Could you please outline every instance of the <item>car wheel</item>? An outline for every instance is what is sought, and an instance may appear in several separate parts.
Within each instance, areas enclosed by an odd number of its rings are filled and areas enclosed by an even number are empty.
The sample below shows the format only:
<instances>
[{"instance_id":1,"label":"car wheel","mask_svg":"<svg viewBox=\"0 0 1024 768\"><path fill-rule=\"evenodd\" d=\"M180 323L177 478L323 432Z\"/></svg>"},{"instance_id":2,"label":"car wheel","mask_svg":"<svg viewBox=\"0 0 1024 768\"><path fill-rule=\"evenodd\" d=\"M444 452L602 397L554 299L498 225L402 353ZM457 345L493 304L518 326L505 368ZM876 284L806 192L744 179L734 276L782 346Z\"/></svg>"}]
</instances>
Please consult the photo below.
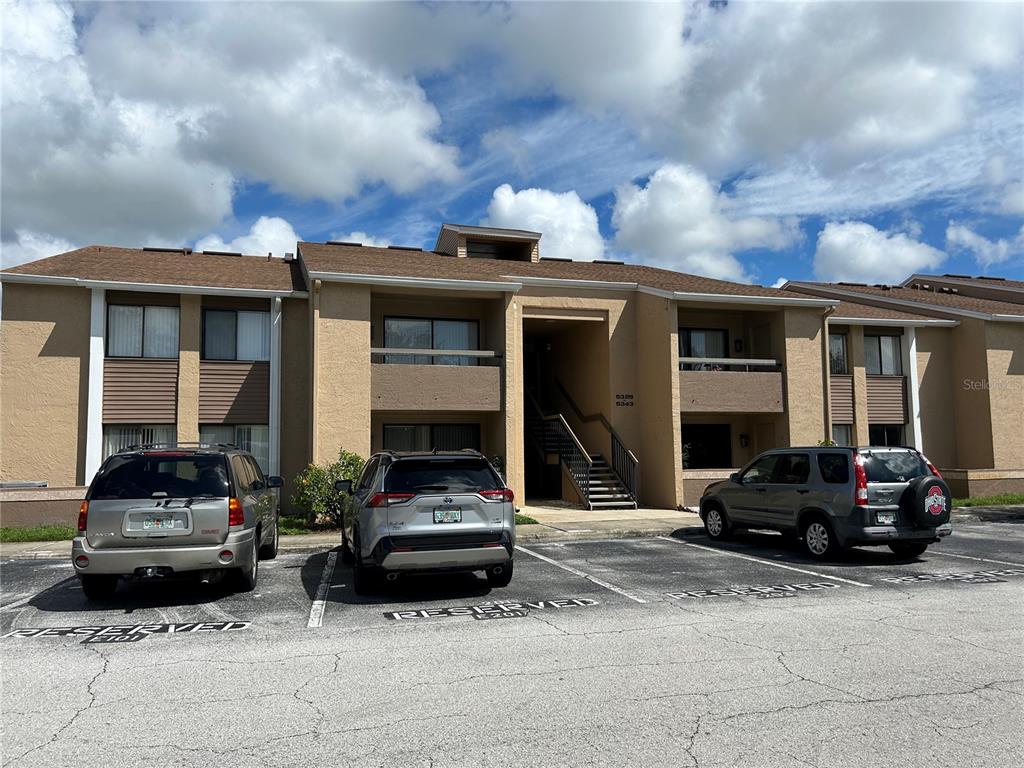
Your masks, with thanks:
<instances>
[{"instance_id":1,"label":"car wheel","mask_svg":"<svg viewBox=\"0 0 1024 768\"><path fill-rule=\"evenodd\" d=\"M711 539L718 540L725 539L729 537L732 531L729 521L725 513L718 504L710 504L706 507L703 519L704 527L707 534Z\"/></svg>"},{"instance_id":2,"label":"car wheel","mask_svg":"<svg viewBox=\"0 0 1024 768\"><path fill-rule=\"evenodd\" d=\"M804 549L812 558L820 560L826 559L835 555L839 548L836 536L830 524L824 518L815 516L809 519L805 524L802 531Z\"/></svg>"},{"instance_id":3,"label":"car wheel","mask_svg":"<svg viewBox=\"0 0 1024 768\"><path fill-rule=\"evenodd\" d=\"M355 560L354 554L346 533L343 530L342 537L341 558L342 564L350 566L354 564Z\"/></svg>"},{"instance_id":4,"label":"car wheel","mask_svg":"<svg viewBox=\"0 0 1024 768\"><path fill-rule=\"evenodd\" d=\"M82 575L80 579L82 590L87 599L95 601L100 601L110 599L115 593L118 583L119 577L116 575Z\"/></svg>"},{"instance_id":5,"label":"car wheel","mask_svg":"<svg viewBox=\"0 0 1024 768\"><path fill-rule=\"evenodd\" d=\"M891 551L900 558L915 558L921 556L928 548L928 543L908 542L895 542L888 545Z\"/></svg>"},{"instance_id":6,"label":"car wheel","mask_svg":"<svg viewBox=\"0 0 1024 768\"><path fill-rule=\"evenodd\" d=\"M236 571L236 592L250 592L254 590L256 586L258 578L259 562L259 549L258 540L254 538L252 549L251 565L245 568L241 568Z\"/></svg>"},{"instance_id":7,"label":"car wheel","mask_svg":"<svg viewBox=\"0 0 1024 768\"><path fill-rule=\"evenodd\" d=\"M274 534L271 542L262 546L259 551L259 559L272 560L276 558L279 548L279 517L275 519Z\"/></svg>"},{"instance_id":8,"label":"car wheel","mask_svg":"<svg viewBox=\"0 0 1024 768\"><path fill-rule=\"evenodd\" d=\"M486 574L489 586L499 588L507 587L511 582L513 574L513 562L509 561L506 565L497 566L487 569Z\"/></svg>"}]
</instances>

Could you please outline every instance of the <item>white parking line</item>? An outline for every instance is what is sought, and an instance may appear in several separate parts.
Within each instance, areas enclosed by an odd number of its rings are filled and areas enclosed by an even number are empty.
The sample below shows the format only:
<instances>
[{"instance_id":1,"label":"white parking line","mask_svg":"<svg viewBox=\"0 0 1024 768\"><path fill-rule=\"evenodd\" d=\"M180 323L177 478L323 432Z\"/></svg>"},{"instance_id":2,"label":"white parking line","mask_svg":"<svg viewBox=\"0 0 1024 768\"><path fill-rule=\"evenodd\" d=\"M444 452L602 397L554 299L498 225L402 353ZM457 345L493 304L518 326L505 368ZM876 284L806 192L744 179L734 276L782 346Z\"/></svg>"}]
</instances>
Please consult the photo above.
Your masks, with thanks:
<instances>
[{"instance_id":1,"label":"white parking line","mask_svg":"<svg viewBox=\"0 0 1024 768\"><path fill-rule=\"evenodd\" d=\"M695 548L719 554L797 572L818 577L826 580L837 581L860 587L871 587L871 585L840 577L799 568L760 558L721 549L683 541L667 536L659 536L658 538L681 545Z\"/></svg>"},{"instance_id":2,"label":"white parking line","mask_svg":"<svg viewBox=\"0 0 1024 768\"><path fill-rule=\"evenodd\" d=\"M947 552L939 550L929 550L928 555L934 555L966 559L975 561L1006 565L1020 567L1024 567L1024 564L986 558L969 556Z\"/></svg>"},{"instance_id":3,"label":"white parking line","mask_svg":"<svg viewBox=\"0 0 1024 768\"><path fill-rule=\"evenodd\" d=\"M0 607L0 611L2 611L19 607L27 603L32 599L33 595L28 596L11 602L7 604Z\"/></svg>"},{"instance_id":4,"label":"white parking line","mask_svg":"<svg viewBox=\"0 0 1024 768\"><path fill-rule=\"evenodd\" d=\"M307 628L317 628L322 626L326 602L326 597L333 577L337 556L337 551L331 551L328 555L317 590L316 595L311 607Z\"/></svg>"},{"instance_id":5,"label":"white parking line","mask_svg":"<svg viewBox=\"0 0 1024 768\"><path fill-rule=\"evenodd\" d=\"M623 589L597 578L577 569L559 562L526 548L517 545L516 550L521 551L533 557L553 565L575 575L579 576L600 586L641 604L647 603L647 601L630 593Z\"/></svg>"}]
</instances>

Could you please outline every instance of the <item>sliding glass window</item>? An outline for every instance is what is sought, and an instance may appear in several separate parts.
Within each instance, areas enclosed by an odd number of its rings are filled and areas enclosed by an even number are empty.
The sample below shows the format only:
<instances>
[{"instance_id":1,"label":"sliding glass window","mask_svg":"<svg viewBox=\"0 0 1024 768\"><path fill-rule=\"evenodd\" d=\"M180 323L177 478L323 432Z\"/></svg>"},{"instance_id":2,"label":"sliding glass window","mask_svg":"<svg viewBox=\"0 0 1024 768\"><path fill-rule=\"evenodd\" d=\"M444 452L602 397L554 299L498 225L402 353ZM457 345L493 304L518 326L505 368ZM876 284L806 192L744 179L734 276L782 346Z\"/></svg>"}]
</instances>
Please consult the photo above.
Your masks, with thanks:
<instances>
[{"instance_id":1,"label":"sliding glass window","mask_svg":"<svg viewBox=\"0 0 1024 768\"><path fill-rule=\"evenodd\" d=\"M865 361L866 373L870 375L889 375L898 376L902 374L901 336L891 335L865 335L864 339L865 347Z\"/></svg>"},{"instance_id":2,"label":"sliding glass window","mask_svg":"<svg viewBox=\"0 0 1024 768\"><path fill-rule=\"evenodd\" d=\"M479 325L477 321L386 317L384 321L384 347L391 349L436 350L477 350L479 342ZM428 364L468 366L478 364L478 358L458 355L389 354L385 356L385 363L411 364Z\"/></svg>"},{"instance_id":3,"label":"sliding glass window","mask_svg":"<svg viewBox=\"0 0 1024 768\"><path fill-rule=\"evenodd\" d=\"M480 450L480 424L388 424L383 426L383 446L385 450L406 451L428 451L432 450L447 451L467 449Z\"/></svg>"},{"instance_id":4,"label":"sliding glass window","mask_svg":"<svg viewBox=\"0 0 1024 768\"><path fill-rule=\"evenodd\" d=\"M679 328L679 351L680 357L700 358L716 358L720 359L728 357L728 331L715 329L693 329ZM682 370L713 370L722 368L720 364L687 363L682 366Z\"/></svg>"},{"instance_id":5,"label":"sliding glass window","mask_svg":"<svg viewBox=\"0 0 1024 768\"><path fill-rule=\"evenodd\" d=\"M847 351L847 338L846 334L839 334L833 333L829 335L829 345L830 373L833 375L845 375L849 373Z\"/></svg>"},{"instance_id":6,"label":"sliding glass window","mask_svg":"<svg viewBox=\"0 0 1024 768\"><path fill-rule=\"evenodd\" d=\"M270 316L268 312L256 311L216 310L204 310L203 359L212 360L266 361L270 358Z\"/></svg>"},{"instance_id":7,"label":"sliding glass window","mask_svg":"<svg viewBox=\"0 0 1024 768\"><path fill-rule=\"evenodd\" d=\"M178 358L179 312L178 307L152 306L109 305L107 309L107 357Z\"/></svg>"}]
</instances>

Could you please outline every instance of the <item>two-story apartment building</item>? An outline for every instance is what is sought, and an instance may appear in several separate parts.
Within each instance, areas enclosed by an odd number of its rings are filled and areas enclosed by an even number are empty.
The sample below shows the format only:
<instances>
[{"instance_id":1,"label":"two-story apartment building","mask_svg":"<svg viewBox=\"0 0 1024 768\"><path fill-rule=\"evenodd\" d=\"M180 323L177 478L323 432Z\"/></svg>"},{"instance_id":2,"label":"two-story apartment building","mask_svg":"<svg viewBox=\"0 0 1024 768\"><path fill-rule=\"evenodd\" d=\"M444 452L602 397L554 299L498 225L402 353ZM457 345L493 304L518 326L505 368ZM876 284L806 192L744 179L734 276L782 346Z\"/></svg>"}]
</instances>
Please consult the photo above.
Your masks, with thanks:
<instances>
[{"instance_id":1,"label":"two-story apartment building","mask_svg":"<svg viewBox=\"0 0 1024 768\"><path fill-rule=\"evenodd\" d=\"M560 498L591 507L640 505L667 507L695 504L702 488L769 447L815 443L830 436L842 442L898 442L923 446L943 468L991 472L992 487L1009 487L1024 462L1014 435L994 422L1014 419L1013 398L991 384L1022 381L1018 320L980 320L982 330L963 333L965 315L878 300L867 292L800 283L783 290L744 285L614 261L582 262L541 257L541 233L444 224L433 251L342 243L298 243L295 255L283 259L181 250L89 247L4 271L0 374L0 481L46 481L48 491L7 490L6 512L32 518L65 508L109 452L130 443L178 440L233 442L253 451L267 470L291 478L309 462L328 462L343 448L365 455L380 449L481 449L501 467L518 498ZM984 358L990 419L976 454L942 425L963 418L965 433L975 415L959 416L955 408L975 401L955 391L954 365ZM1011 306L1023 321L1022 305L978 298Z\"/></svg>"}]
</instances>

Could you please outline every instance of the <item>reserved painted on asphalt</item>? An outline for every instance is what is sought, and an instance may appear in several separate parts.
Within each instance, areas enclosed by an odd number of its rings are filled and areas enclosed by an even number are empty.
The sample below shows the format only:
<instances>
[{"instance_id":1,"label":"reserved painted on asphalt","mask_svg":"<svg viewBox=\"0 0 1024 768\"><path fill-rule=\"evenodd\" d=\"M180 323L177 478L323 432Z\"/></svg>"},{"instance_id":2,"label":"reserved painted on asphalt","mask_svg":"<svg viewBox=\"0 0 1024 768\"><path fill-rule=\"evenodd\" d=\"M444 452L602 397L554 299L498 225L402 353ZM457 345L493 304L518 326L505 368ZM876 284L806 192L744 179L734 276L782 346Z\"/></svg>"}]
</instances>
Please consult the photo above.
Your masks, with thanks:
<instances>
[{"instance_id":1,"label":"reserved painted on asphalt","mask_svg":"<svg viewBox=\"0 0 1024 768\"><path fill-rule=\"evenodd\" d=\"M739 586L735 587L665 593L669 599L693 599L727 597L753 597L757 599L766 599L795 597L802 592L838 589L840 585L828 582L817 582L813 583L783 584L760 586Z\"/></svg>"},{"instance_id":2,"label":"reserved painted on asphalt","mask_svg":"<svg viewBox=\"0 0 1024 768\"><path fill-rule=\"evenodd\" d=\"M513 602L491 603L479 605L384 612L385 618L398 621L459 616L471 616L475 618L513 618L528 615L529 611L547 611L596 606L600 601L588 598L573 598L571 599L545 600L534 602Z\"/></svg>"},{"instance_id":3,"label":"reserved painted on asphalt","mask_svg":"<svg viewBox=\"0 0 1024 768\"><path fill-rule=\"evenodd\" d=\"M1 638L38 638L61 637L82 637L82 644L136 642L152 635L163 634L186 634L236 631L248 628L252 622L244 621L229 621L225 622L201 622L166 624L152 624L33 628L11 630Z\"/></svg>"},{"instance_id":4,"label":"reserved painted on asphalt","mask_svg":"<svg viewBox=\"0 0 1024 768\"><path fill-rule=\"evenodd\" d=\"M1011 569L935 574L917 574L894 577L883 577L881 581L898 584L915 583L950 582L967 583L1005 583L1005 579L1000 577L1024 576L1024 568L1011 568Z\"/></svg>"}]
</instances>

